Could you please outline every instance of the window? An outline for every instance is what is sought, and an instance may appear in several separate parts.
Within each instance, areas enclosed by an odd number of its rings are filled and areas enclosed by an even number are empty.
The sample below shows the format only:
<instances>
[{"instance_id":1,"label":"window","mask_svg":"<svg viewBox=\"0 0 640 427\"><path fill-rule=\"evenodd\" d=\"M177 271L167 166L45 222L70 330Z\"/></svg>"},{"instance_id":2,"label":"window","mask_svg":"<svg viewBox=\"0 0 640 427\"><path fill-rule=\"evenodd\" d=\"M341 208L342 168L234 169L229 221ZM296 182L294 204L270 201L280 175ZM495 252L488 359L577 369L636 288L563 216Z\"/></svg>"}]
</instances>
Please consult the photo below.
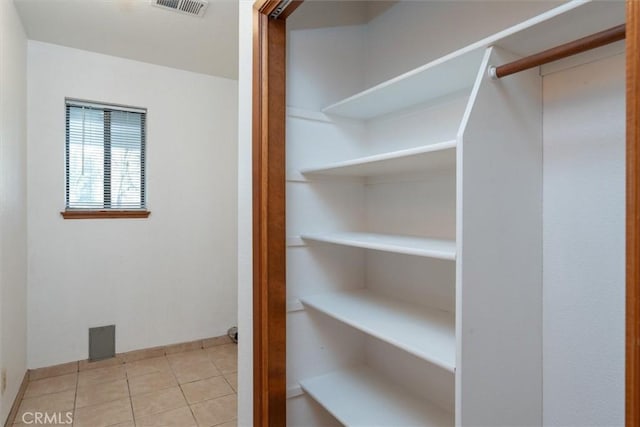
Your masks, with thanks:
<instances>
[{"instance_id":1,"label":"window","mask_svg":"<svg viewBox=\"0 0 640 427\"><path fill-rule=\"evenodd\" d=\"M66 208L62 215L66 218L119 217L147 217L145 194L145 128L146 110L141 109L66 100Z\"/></svg>"}]
</instances>

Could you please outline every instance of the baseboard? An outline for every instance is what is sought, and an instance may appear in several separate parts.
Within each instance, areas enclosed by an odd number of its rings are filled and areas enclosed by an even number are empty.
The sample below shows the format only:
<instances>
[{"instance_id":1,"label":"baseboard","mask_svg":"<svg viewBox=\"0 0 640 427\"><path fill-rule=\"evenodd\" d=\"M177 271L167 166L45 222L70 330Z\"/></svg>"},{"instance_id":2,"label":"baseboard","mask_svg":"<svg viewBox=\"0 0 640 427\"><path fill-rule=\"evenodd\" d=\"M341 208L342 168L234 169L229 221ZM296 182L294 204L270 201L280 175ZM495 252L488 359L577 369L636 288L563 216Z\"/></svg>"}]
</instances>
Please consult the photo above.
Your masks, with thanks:
<instances>
[{"instance_id":1,"label":"baseboard","mask_svg":"<svg viewBox=\"0 0 640 427\"><path fill-rule=\"evenodd\" d=\"M175 353L207 348L234 342L226 335L208 338L168 345L134 350L129 352L119 353L114 357L107 359L97 361L83 360L76 361L45 367L29 370L28 379L32 381L77 372L122 364L155 357L159 357Z\"/></svg>"},{"instance_id":2,"label":"baseboard","mask_svg":"<svg viewBox=\"0 0 640 427\"><path fill-rule=\"evenodd\" d=\"M17 394L15 398L8 416L4 424L4 427L11 427L15 423L15 419L17 415L19 408L21 402L26 391L27 386L29 381L29 371L27 370L24 375L23 379Z\"/></svg>"}]
</instances>

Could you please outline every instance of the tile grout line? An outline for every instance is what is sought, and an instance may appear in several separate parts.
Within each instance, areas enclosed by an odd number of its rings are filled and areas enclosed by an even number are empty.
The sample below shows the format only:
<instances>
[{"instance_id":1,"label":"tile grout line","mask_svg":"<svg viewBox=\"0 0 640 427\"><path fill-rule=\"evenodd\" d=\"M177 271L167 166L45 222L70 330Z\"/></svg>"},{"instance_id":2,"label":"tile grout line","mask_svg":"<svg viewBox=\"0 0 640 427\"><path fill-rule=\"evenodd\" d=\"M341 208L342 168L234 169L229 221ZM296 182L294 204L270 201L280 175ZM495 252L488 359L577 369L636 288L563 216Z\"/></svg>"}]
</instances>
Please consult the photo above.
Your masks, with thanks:
<instances>
[{"instance_id":1,"label":"tile grout line","mask_svg":"<svg viewBox=\"0 0 640 427\"><path fill-rule=\"evenodd\" d=\"M210 399L206 399L202 401L196 402L192 405L187 399L183 389L176 376L176 379L178 381L178 385L188 407L197 426L201 426L198 421L193 410L193 405L198 404L211 400L214 400L220 397L223 397L231 395L237 395L237 393L233 387L228 382L226 378L224 373L218 367L212 359L212 358L208 351L203 347L202 349L206 354L207 359L215 368L219 374L212 377L202 378L192 381L185 383L186 384L194 383L199 381L203 381L211 378L215 378L221 376L224 380L229 386L233 393L230 393ZM169 363L170 368L175 375L176 375L173 366ZM224 424L225 422L214 425L213 427ZM233 419L237 421L237 417Z\"/></svg>"},{"instance_id":2,"label":"tile grout line","mask_svg":"<svg viewBox=\"0 0 640 427\"><path fill-rule=\"evenodd\" d=\"M199 426L199 424L189 402L187 399L183 389L182 390L182 385L179 381L173 367L169 361L169 359L167 356L167 362L169 365L169 367L175 378L177 383L178 383L178 387L182 395L189 410L196 425L197 426ZM205 351L203 347L202 349L200 350Z\"/></svg>"},{"instance_id":3,"label":"tile grout line","mask_svg":"<svg viewBox=\"0 0 640 427\"><path fill-rule=\"evenodd\" d=\"M233 391L233 392L237 394L237 391L229 381L225 375L222 375L225 381Z\"/></svg>"},{"instance_id":4,"label":"tile grout line","mask_svg":"<svg viewBox=\"0 0 640 427\"><path fill-rule=\"evenodd\" d=\"M76 425L77 405L77 399L78 395L79 383L80 375L79 364L77 365L76 378L76 382L74 398L73 410L72 421L72 425Z\"/></svg>"},{"instance_id":5,"label":"tile grout line","mask_svg":"<svg viewBox=\"0 0 640 427\"><path fill-rule=\"evenodd\" d=\"M210 361L211 361L221 374L221 375L225 381L229 386L233 392L226 395L220 397L228 396L233 394L237 397L237 391L230 383L226 376L228 374L236 374L237 376L237 368L235 372L227 373L223 372L223 370L218 367L210 353L208 352L208 356ZM234 419L237 423L237 413ZM225 424L225 422L218 424L219 425ZM236 361L237 359L237 353L236 354ZM237 352L237 347L236 346L236 350Z\"/></svg>"},{"instance_id":6,"label":"tile grout line","mask_svg":"<svg viewBox=\"0 0 640 427\"><path fill-rule=\"evenodd\" d=\"M135 412L133 408L132 398L133 398L131 391L129 380L129 376L128 372L125 366L125 377L127 384L128 395L132 416L132 420L135 427L136 425L136 419ZM126 365L126 362L125 364L122 365Z\"/></svg>"},{"instance_id":7,"label":"tile grout line","mask_svg":"<svg viewBox=\"0 0 640 427\"><path fill-rule=\"evenodd\" d=\"M190 411L197 425L197 422L189 404L184 393L171 364L168 359L167 355L163 356L166 360L172 375L173 375L176 380L177 385L185 401L187 407ZM174 408L160 411L152 414L148 414L147 416L155 416L169 412L173 411L181 408ZM146 393L140 394L140 396L144 396L146 394L150 394L154 393L158 391L167 390L171 388L172 387L165 388ZM194 381L200 381L199 379ZM179 354L178 352L174 354ZM150 375L149 373L145 375ZM143 374L139 376L144 376Z\"/></svg>"},{"instance_id":8,"label":"tile grout line","mask_svg":"<svg viewBox=\"0 0 640 427\"><path fill-rule=\"evenodd\" d=\"M187 399L185 393L184 395L184 390L183 390L181 385L179 383L179 388L185 401L190 412L197 427L199 424L194 412L192 406Z\"/></svg>"}]
</instances>

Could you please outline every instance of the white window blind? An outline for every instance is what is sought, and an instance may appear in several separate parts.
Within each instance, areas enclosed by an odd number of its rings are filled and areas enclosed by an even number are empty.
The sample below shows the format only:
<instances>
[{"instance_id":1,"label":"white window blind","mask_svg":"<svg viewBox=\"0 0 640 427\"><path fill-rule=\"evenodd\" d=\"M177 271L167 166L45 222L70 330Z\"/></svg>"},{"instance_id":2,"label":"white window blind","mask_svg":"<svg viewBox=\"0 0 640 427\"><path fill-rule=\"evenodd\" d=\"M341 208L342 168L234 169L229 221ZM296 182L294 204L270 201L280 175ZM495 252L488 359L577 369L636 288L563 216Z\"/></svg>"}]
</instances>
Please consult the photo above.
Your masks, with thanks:
<instances>
[{"instance_id":1,"label":"white window blind","mask_svg":"<svg viewBox=\"0 0 640 427\"><path fill-rule=\"evenodd\" d=\"M145 195L145 110L67 100L66 105L66 208L86 210L146 210Z\"/></svg>"}]
</instances>

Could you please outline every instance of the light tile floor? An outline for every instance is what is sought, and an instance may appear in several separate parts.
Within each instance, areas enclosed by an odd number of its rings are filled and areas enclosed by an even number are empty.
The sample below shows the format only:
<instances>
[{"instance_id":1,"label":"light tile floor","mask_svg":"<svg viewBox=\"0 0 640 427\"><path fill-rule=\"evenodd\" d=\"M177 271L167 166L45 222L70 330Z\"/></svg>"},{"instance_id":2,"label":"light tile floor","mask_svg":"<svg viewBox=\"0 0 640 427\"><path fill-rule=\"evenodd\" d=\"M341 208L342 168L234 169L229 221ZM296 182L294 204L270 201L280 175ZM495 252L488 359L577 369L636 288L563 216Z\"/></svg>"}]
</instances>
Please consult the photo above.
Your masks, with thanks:
<instances>
[{"instance_id":1,"label":"light tile floor","mask_svg":"<svg viewBox=\"0 0 640 427\"><path fill-rule=\"evenodd\" d=\"M38 412L48 414L50 422L44 425L70 425L67 421L67 412L72 418L74 427L105 427L109 426L126 427L140 426L157 427L173 426L228 427L236 426L237 390L237 346L233 344L224 344L208 348L179 353L122 364L35 380L29 383L19 409L14 426L36 425L34 418ZM51 423L51 417L58 418Z\"/></svg>"}]
</instances>

